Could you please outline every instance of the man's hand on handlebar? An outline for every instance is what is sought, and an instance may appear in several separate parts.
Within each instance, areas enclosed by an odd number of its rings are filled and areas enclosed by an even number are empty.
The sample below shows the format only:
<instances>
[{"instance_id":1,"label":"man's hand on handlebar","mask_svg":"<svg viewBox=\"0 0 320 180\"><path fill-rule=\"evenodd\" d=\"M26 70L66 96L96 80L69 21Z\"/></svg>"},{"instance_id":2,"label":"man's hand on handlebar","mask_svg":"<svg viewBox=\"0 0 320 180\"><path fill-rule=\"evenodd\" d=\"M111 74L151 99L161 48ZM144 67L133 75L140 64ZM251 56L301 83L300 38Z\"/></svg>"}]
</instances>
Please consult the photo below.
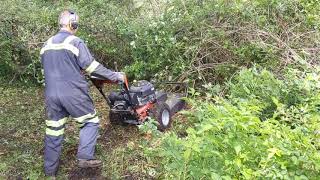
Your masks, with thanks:
<instances>
[{"instance_id":1,"label":"man's hand on handlebar","mask_svg":"<svg viewBox=\"0 0 320 180\"><path fill-rule=\"evenodd\" d=\"M115 83L122 84L126 83L126 77L125 73L121 72L115 72L116 76L115 81L112 81L98 76L92 75L94 76L90 76L91 81L93 82L95 86L97 86L101 87L103 84L108 83L112 84Z\"/></svg>"},{"instance_id":2,"label":"man's hand on handlebar","mask_svg":"<svg viewBox=\"0 0 320 180\"><path fill-rule=\"evenodd\" d=\"M117 74L119 83L125 83L125 79L126 77L124 72L118 72Z\"/></svg>"}]
</instances>

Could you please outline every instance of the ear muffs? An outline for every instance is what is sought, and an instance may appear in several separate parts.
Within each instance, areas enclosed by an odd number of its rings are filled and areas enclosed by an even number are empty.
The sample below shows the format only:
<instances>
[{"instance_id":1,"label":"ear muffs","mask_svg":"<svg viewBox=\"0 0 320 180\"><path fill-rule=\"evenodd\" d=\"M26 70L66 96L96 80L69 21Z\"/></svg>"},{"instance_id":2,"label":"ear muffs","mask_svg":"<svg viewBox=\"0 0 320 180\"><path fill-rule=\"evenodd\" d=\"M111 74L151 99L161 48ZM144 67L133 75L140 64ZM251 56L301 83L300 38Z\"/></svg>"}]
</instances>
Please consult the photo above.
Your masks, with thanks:
<instances>
[{"instance_id":1,"label":"ear muffs","mask_svg":"<svg viewBox=\"0 0 320 180\"><path fill-rule=\"evenodd\" d=\"M78 28L77 15L74 11L70 10L69 11L70 15L69 19L70 19L69 25L72 30L76 30Z\"/></svg>"}]
</instances>

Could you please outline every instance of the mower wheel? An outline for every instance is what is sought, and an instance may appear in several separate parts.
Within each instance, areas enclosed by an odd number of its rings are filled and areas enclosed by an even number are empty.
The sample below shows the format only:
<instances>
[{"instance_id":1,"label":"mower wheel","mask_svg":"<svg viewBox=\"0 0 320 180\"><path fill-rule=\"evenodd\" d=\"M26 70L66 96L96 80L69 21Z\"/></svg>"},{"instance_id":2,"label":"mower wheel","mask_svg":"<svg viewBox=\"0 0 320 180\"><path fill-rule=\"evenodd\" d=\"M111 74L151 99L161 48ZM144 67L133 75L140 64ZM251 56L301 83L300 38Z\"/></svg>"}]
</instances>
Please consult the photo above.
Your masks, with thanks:
<instances>
[{"instance_id":1,"label":"mower wheel","mask_svg":"<svg viewBox=\"0 0 320 180\"><path fill-rule=\"evenodd\" d=\"M109 115L110 124L115 125L124 125L123 118L119 113L115 113L111 111L110 110Z\"/></svg>"},{"instance_id":2,"label":"mower wheel","mask_svg":"<svg viewBox=\"0 0 320 180\"><path fill-rule=\"evenodd\" d=\"M164 102L158 102L153 109L153 113L152 111L153 116L158 122L158 130L163 131L164 131L171 126L171 114L170 109L168 104Z\"/></svg>"}]
</instances>

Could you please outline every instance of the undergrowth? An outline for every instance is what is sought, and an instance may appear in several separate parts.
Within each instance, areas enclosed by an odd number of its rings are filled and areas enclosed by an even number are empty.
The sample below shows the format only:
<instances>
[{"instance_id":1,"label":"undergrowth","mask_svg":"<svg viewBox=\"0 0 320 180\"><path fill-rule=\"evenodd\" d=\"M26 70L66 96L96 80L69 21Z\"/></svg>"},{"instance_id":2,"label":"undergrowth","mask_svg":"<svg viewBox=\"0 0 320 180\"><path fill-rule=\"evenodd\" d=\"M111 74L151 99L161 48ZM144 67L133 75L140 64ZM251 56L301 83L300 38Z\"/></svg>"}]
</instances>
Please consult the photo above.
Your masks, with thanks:
<instances>
[{"instance_id":1,"label":"undergrowth","mask_svg":"<svg viewBox=\"0 0 320 180\"><path fill-rule=\"evenodd\" d=\"M317 64L319 55L319 43L320 39L319 26L320 19L319 12L320 8L318 0L257 0L253 1L239 0L196 0L168 0L164 1L150 0L138 0L118 1L110 0L48 1L34 0L30 1L16 0L5 0L0 9L3 12L0 16L0 28L4 30L0 32L1 47L0 72L1 76L6 76L9 82L17 80L41 83L43 79L39 55L40 48L47 39L58 31L57 19L59 12L66 8L73 9L81 16L78 36L85 40L97 60L112 69L117 68L127 72L131 79L154 79L159 81L172 80L189 82L190 85L223 82L228 79L239 69L257 64L279 74L288 66L301 66L301 64Z\"/></svg>"},{"instance_id":2,"label":"undergrowth","mask_svg":"<svg viewBox=\"0 0 320 180\"><path fill-rule=\"evenodd\" d=\"M43 1L4 0L0 9L0 55L0 82L11 83L10 87L0 87L0 116L1 137L0 156L0 176L26 177L32 179L43 178L41 159L44 122L44 115L41 94L36 87L24 87L14 83L19 81L29 85L33 82L41 84L43 80L39 55L39 50L46 39L59 31L56 20L59 12L66 8L74 9L81 15L81 23L78 36L85 40L97 60L113 70L117 66L128 73L131 79L155 79L159 81L184 81L190 85L190 109L174 123L172 131L165 133L157 132L154 124L150 121L140 128L142 133L139 145L135 131L127 136L125 127L120 134L113 134L117 143L101 140L98 146L98 153L104 162L102 175L114 178L124 178L134 176L141 178L176 179L316 179L320 176L319 133L319 106L320 102L319 81L319 44L320 40L319 25L319 0L258 0L254 1L236 0L172 0L164 1L148 0L113 1L115 0ZM75 165L75 161L67 158L73 157L76 147L77 138L66 138L66 150L62 156L68 160L62 167L63 178L67 178L68 174ZM106 147L122 145L106 152ZM119 143L118 137L131 140ZM69 132L73 135L75 127L69 126Z\"/></svg>"},{"instance_id":3,"label":"undergrowth","mask_svg":"<svg viewBox=\"0 0 320 180\"><path fill-rule=\"evenodd\" d=\"M173 131L159 136L154 133L154 139L143 148L146 157L151 157L148 161L157 167L156 171L159 178L170 179L257 179L265 178L276 179L317 179L320 175L320 155L319 151L320 145L319 137L320 117L319 109L320 101L320 86L319 82L320 74L317 68L304 71L300 71L296 69L289 69L286 78L280 79L276 77L270 72L264 69L251 68L253 69L244 69L235 76L228 86L228 94L224 97L216 96L201 102L194 98L188 99L193 108L184 113L194 125L186 130L187 136L181 137Z\"/></svg>"}]
</instances>

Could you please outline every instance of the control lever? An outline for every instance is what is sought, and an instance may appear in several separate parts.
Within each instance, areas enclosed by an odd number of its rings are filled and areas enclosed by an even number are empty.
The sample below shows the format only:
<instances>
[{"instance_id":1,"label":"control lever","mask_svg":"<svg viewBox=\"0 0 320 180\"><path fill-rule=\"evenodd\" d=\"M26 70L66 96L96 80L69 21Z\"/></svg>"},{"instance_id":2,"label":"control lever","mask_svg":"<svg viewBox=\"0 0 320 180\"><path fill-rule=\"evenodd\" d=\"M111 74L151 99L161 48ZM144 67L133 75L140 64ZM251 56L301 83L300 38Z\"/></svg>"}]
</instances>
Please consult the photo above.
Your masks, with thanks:
<instances>
[{"instance_id":1,"label":"control lever","mask_svg":"<svg viewBox=\"0 0 320 180\"><path fill-rule=\"evenodd\" d=\"M95 76L90 76L90 80L92 81L94 85L99 91L106 100L108 104L111 103L110 99L107 97L103 91L103 86L105 83L112 84L118 83L120 84L122 89L124 89L125 92L128 96L129 104L132 105L132 101L129 90L129 85L128 80L125 74L124 75L124 82L113 81L106 79Z\"/></svg>"}]
</instances>

